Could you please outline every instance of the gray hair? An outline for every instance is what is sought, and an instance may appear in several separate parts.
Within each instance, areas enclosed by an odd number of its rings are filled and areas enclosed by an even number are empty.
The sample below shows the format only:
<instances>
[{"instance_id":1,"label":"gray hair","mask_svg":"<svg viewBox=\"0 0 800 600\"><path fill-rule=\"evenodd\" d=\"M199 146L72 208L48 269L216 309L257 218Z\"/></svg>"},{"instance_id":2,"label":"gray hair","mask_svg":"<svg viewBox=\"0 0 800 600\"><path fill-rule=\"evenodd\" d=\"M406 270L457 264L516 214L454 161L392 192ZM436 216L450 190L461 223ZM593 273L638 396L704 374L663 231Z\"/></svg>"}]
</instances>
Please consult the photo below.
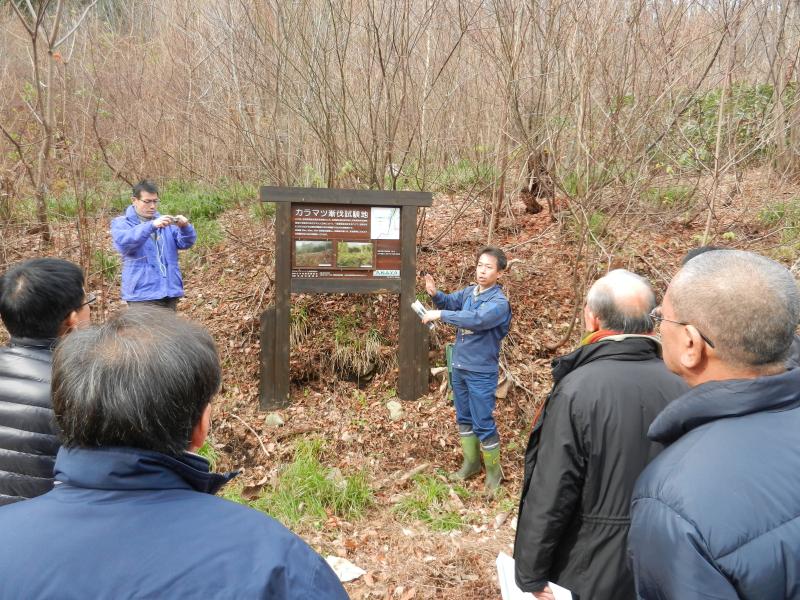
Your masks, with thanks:
<instances>
[{"instance_id":1,"label":"gray hair","mask_svg":"<svg viewBox=\"0 0 800 600\"><path fill-rule=\"evenodd\" d=\"M756 367L767 366L782 362L788 353L800 316L800 294L797 285L788 269L768 258L749 252L734 250L717 250L696 256L681 269L670 284L668 294L677 319L694 325L714 342L716 351L721 360L737 367Z\"/></svg>"},{"instance_id":2,"label":"gray hair","mask_svg":"<svg viewBox=\"0 0 800 600\"><path fill-rule=\"evenodd\" d=\"M630 334L643 334L653 331L653 321L650 314L656 305L655 295L650 284L645 278L624 269L615 269L593 284L587 296L587 305L594 315L598 317L603 328Z\"/></svg>"},{"instance_id":3,"label":"gray hair","mask_svg":"<svg viewBox=\"0 0 800 600\"><path fill-rule=\"evenodd\" d=\"M153 308L125 312L111 319L104 325L76 331L65 338L54 352L52 389L53 405L65 447L126 446L155 451L175 456L187 449L193 430L220 385L221 371L216 348L211 337L205 329L177 316L170 310Z\"/></svg>"}]
</instances>

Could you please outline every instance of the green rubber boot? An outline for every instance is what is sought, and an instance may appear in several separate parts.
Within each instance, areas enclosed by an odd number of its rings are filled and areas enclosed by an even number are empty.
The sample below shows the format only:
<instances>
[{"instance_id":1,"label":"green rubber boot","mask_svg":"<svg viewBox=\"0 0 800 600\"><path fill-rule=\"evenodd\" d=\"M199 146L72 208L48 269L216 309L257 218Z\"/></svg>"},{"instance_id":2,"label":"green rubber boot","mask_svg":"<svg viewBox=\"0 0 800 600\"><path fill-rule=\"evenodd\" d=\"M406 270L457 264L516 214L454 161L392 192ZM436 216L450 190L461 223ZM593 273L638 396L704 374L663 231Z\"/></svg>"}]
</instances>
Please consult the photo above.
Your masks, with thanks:
<instances>
[{"instance_id":1,"label":"green rubber boot","mask_svg":"<svg viewBox=\"0 0 800 600\"><path fill-rule=\"evenodd\" d=\"M470 478L481 472L480 447L478 438L473 434L468 435L461 435L460 439L463 453L463 462L461 468L457 471L450 474L448 478L453 481L462 481Z\"/></svg>"},{"instance_id":2,"label":"green rubber boot","mask_svg":"<svg viewBox=\"0 0 800 600\"><path fill-rule=\"evenodd\" d=\"M484 488L486 492L493 494L499 489L502 479L502 471L500 463L500 447L498 442L492 449L486 449L481 446L481 450L486 471L486 476Z\"/></svg>"}]
</instances>

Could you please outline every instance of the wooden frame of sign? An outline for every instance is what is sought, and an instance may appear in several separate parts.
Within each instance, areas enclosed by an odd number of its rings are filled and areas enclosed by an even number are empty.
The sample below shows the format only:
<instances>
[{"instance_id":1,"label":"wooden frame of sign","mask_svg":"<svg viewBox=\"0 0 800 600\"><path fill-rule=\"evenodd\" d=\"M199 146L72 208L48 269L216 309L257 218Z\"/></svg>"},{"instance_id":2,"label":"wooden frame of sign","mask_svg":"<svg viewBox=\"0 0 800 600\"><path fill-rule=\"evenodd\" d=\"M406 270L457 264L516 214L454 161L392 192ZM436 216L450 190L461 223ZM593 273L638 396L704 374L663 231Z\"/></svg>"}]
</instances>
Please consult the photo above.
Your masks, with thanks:
<instances>
[{"instance_id":1,"label":"wooden frame of sign","mask_svg":"<svg viewBox=\"0 0 800 600\"><path fill-rule=\"evenodd\" d=\"M415 298L417 207L432 205L432 194L424 192L406 192L312 188L260 187L260 201L276 203L275 302L261 316L260 408L264 411L287 406L290 402L289 377L289 338L291 293L396 293L400 295L398 397L404 400L417 399L428 391L428 330L410 307Z\"/></svg>"}]
</instances>

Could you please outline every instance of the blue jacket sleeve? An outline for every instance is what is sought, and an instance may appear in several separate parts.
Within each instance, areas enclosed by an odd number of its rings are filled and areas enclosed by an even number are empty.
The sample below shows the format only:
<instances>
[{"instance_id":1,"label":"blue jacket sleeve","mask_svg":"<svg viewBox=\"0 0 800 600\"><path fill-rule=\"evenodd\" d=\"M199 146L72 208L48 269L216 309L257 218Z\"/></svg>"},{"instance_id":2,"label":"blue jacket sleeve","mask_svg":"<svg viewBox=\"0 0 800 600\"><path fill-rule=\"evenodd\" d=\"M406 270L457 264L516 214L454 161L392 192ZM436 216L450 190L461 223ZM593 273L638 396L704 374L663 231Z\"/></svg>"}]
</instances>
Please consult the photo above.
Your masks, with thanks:
<instances>
[{"instance_id":1,"label":"blue jacket sleeve","mask_svg":"<svg viewBox=\"0 0 800 600\"><path fill-rule=\"evenodd\" d=\"M491 329L500 325L508 318L510 308L507 300L495 300L481 303L476 310L441 310L441 321L458 327L478 331Z\"/></svg>"},{"instance_id":2,"label":"blue jacket sleeve","mask_svg":"<svg viewBox=\"0 0 800 600\"><path fill-rule=\"evenodd\" d=\"M632 520L628 538L628 555L635 582L637 597L650 600L693 599L736 600L739 596L729 580L716 567L705 542L693 524L660 500L653 498L638 498L632 502Z\"/></svg>"},{"instance_id":3,"label":"blue jacket sleeve","mask_svg":"<svg viewBox=\"0 0 800 600\"><path fill-rule=\"evenodd\" d=\"M176 245L177 249L187 249L193 246L196 240L197 236L195 228L191 224L187 224L183 229L174 224L170 226Z\"/></svg>"},{"instance_id":4,"label":"blue jacket sleeve","mask_svg":"<svg viewBox=\"0 0 800 600\"><path fill-rule=\"evenodd\" d=\"M115 246L122 254L129 254L134 252L144 244L155 229L151 221L144 222L134 226L131 226L124 217L112 220L111 231L112 239Z\"/></svg>"},{"instance_id":5,"label":"blue jacket sleeve","mask_svg":"<svg viewBox=\"0 0 800 600\"><path fill-rule=\"evenodd\" d=\"M532 592L542 591L551 577L553 555L565 531L579 507L585 476L586 461L585 456L586 450L582 441L585 418L575 412L569 397L555 395L549 400L543 423L537 459L528 488L524 494L520 511L514 550L516 583L523 591Z\"/></svg>"},{"instance_id":6,"label":"blue jacket sleeve","mask_svg":"<svg viewBox=\"0 0 800 600\"><path fill-rule=\"evenodd\" d=\"M286 578L280 586L271 581L264 598L280 598L284 600L306 600L310 598L323 598L333 600L348 600L349 596L333 570L326 561L299 539L295 551L287 555L285 574Z\"/></svg>"},{"instance_id":7,"label":"blue jacket sleeve","mask_svg":"<svg viewBox=\"0 0 800 600\"><path fill-rule=\"evenodd\" d=\"M441 291L437 291L436 295L431 298L435 306L439 309L444 309L454 311L460 310L463 305L465 292L471 288L466 288L449 294L445 294Z\"/></svg>"}]
</instances>

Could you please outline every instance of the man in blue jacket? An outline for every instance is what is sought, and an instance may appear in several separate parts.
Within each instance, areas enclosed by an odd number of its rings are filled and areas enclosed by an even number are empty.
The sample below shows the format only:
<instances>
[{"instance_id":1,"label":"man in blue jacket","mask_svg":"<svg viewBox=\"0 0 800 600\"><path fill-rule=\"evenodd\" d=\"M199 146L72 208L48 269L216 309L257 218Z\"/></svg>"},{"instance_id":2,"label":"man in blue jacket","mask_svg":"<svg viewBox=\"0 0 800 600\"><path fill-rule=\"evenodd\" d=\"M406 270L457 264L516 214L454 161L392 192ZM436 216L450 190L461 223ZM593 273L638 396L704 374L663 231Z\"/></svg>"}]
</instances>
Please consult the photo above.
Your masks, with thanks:
<instances>
[{"instance_id":1,"label":"man in blue jacket","mask_svg":"<svg viewBox=\"0 0 800 600\"><path fill-rule=\"evenodd\" d=\"M210 473L208 461L194 453L203 443L210 425L210 401L220 388L221 372L215 345L206 331L158 308L124 312L104 325L71 333L56 349L53 362L53 406L64 441L55 464L56 485L51 492L28 501L0 508L0 599L181 598L347 599L347 594L326 562L300 539L270 517L213 495L233 476Z\"/></svg>"},{"instance_id":2,"label":"man in blue jacket","mask_svg":"<svg viewBox=\"0 0 800 600\"><path fill-rule=\"evenodd\" d=\"M438 320L458 327L452 357L452 380L457 420L463 454L462 467L450 477L457 480L464 480L478 474L481 469L480 455L482 453L486 470L485 489L493 492L499 488L502 477L500 462L500 441L493 415L498 375L499 354L502 341L509 331L511 316L510 305L497 281L507 267L507 259L503 251L495 247L485 247L478 252L476 271L477 284L449 294L437 290L433 277L427 273L425 277L426 290L439 310L429 310L423 318L424 323Z\"/></svg>"},{"instance_id":3,"label":"man in blue jacket","mask_svg":"<svg viewBox=\"0 0 800 600\"><path fill-rule=\"evenodd\" d=\"M633 494L629 549L638 597L646 599L800 599L800 443L800 368L787 369L784 363L800 316L800 293L790 272L775 261L745 251L719 250L699 255L686 263L670 283L660 311L653 315L661 324L664 362L693 388L668 405L653 422L647 436L668 446L641 474Z\"/></svg>"},{"instance_id":4,"label":"man in blue jacket","mask_svg":"<svg viewBox=\"0 0 800 600\"><path fill-rule=\"evenodd\" d=\"M183 282L178 262L178 250L188 249L195 244L197 233L185 216L162 215L158 212L159 192L156 184L148 180L142 180L134 186L131 203L124 215L113 219L111 226L111 234L115 246L122 256L123 261L121 297L131 308L148 304L176 309L179 298L184 295Z\"/></svg>"}]
</instances>

